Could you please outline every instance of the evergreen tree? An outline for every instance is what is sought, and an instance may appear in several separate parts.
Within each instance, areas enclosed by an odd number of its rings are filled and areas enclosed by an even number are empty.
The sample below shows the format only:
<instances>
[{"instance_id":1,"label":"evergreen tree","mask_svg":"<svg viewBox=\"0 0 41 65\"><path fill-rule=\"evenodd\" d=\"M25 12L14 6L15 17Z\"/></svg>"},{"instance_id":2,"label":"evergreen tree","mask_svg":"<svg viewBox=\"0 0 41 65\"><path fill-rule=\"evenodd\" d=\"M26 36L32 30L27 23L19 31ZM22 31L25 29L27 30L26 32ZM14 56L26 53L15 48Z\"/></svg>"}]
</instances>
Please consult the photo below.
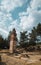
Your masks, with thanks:
<instances>
[{"instance_id":1,"label":"evergreen tree","mask_svg":"<svg viewBox=\"0 0 41 65\"><path fill-rule=\"evenodd\" d=\"M20 46L26 48L28 45L28 38L27 31L22 31L24 32L20 32Z\"/></svg>"},{"instance_id":2,"label":"evergreen tree","mask_svg":"<svg viewBox=\"0 0 41 65\"><path fill-rule=\"evenodd\" d=\"M30 37L29 44L32 45L36 45L37 35L36 28L34 26L33 29L31 33L30 32Z\"/></svg>"},{"instance_id":3,"label":"evergreen tree","mask_svg":"<svg viewBox=\"0 0 41 65\"><path fill-rule=\"evenodd\" d=\"M41 23L39 23L37 27L37 34L41 36Z\"/></svg>"}]
</instances>

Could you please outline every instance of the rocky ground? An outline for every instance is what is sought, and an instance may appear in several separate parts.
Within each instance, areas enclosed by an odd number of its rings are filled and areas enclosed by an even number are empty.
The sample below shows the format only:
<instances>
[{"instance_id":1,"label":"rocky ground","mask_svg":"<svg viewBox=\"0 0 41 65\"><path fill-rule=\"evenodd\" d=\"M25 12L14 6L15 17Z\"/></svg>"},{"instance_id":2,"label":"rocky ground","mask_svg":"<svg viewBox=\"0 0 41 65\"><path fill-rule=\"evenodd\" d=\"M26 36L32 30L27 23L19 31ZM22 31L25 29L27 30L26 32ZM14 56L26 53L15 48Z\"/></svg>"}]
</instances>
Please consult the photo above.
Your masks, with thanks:
<instances>
[{"instance_id":1,"label":"rocky ground","mask_svg":"<svg viewBox=\"0 0 41 65\"><path fill-rule=\"evenodd\" d=\"M1 58L0 65L41 65L41 54L37 52L38 53L34 52L26 52L28 53L23 53L16 55L18 54L10 54L12 55L5 53L1 53L0 56L1 54Z\"/></svg>"}]
</instances>

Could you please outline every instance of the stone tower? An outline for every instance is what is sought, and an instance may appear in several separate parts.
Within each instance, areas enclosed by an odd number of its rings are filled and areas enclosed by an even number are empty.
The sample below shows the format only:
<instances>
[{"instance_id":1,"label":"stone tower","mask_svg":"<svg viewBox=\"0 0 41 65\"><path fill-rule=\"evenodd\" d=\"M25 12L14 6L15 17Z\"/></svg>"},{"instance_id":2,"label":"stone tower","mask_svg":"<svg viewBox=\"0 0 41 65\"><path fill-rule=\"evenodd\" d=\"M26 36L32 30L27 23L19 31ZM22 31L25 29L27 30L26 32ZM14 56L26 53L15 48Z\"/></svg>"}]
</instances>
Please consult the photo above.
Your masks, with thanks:
<instances>
[{"instance_id":1,"label":"stone tower","mask_svg":"<svg viewBox=\"0 0 41 65\"><path fill-rule=\"evenodd\" d=\"M10 35L10 50L9 48L11 54L12 53L15 51L16 47L16 32L14 28Z\"/></svg>"}]
</instances>

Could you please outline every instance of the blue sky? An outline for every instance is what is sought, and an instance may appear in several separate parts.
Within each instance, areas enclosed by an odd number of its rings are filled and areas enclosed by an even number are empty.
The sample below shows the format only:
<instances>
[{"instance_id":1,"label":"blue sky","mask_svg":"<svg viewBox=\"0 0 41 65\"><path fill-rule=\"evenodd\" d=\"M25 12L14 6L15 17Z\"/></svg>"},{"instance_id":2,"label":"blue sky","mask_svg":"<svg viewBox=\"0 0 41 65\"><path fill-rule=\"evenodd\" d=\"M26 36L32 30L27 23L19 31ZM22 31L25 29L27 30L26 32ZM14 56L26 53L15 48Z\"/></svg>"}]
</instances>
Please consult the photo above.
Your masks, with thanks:
<instances>
[{"instance_id":1,"label":"blue sky","mask_svg":"<svg viewBox=\"0 0 41 65\"><path fill-rule=\"evenodd\" d=\"M34 26L38 26L36 25L40 22L41 24L41 0L0 0L0 34L4 35L3 36L3 37L7 37L9 33L9 31L11 31L14 27L16 30L18 38L19 36L20 31L28 30L26 31L30 32L33 27Z\"/></svg>"}]
</instances>

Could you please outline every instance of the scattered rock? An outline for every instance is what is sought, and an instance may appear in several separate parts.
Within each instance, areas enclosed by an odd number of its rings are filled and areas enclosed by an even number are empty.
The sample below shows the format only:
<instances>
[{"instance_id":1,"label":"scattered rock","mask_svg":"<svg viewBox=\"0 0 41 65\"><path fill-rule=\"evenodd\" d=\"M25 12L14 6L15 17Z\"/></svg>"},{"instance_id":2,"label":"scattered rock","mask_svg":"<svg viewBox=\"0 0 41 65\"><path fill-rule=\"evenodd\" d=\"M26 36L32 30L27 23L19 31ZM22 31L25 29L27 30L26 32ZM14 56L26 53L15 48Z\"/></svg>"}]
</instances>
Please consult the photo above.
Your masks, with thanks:
<instances>
[{"instance_id":1,"label":"scattered rock","mask_svg":"<svg viewBox=\"0 0 41 65\"><path fill-rule=\"evenodd\" d=\"M29 58L31 57L27 54L22 54L21 57Z\"/></svg>"},{"instance_id":2,"label":"scattered rock","mask_svg":"<svg viewBox=\"0 0 41 65\"><path fill-rule=\"evenodd\" d=\"M41 61L41 57L39 60Z\"/></svg>"}]
</instances>

